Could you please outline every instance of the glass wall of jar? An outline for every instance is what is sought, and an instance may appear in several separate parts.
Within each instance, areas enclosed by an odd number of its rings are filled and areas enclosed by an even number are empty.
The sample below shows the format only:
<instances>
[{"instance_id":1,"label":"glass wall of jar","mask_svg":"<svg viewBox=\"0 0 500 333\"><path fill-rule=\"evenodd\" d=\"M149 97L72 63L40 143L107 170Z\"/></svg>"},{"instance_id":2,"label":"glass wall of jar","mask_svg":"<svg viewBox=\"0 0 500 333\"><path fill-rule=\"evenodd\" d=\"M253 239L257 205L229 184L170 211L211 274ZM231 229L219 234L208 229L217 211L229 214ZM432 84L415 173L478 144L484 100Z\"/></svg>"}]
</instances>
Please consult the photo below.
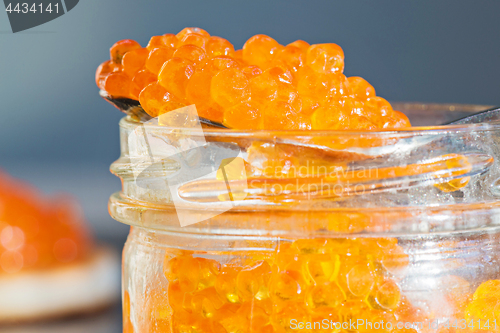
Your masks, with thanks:
<instances>
[{"instance_id":1,"label":"glass wall of jar","mask_svg":"<svg viewBox=\"0 0 500 333\"><path fill-rule=\"evenodd\" d=\"M156 121L144 125L125 118L120 123L122 155L110 168L122 179L123 189L110 198L110 212L115 219L133 226L123 254L123 303L125 332L232 332L355 331L412 332L500 330L500 268L498 262L500 176L498 167L500 126L487 124L460 126L422 127L399 131L361 132L283 132L172 128ZM481 110L481 106L402 104L394 107L406 112L416 125L438 123Z\"/></svg>"}]
</instances>

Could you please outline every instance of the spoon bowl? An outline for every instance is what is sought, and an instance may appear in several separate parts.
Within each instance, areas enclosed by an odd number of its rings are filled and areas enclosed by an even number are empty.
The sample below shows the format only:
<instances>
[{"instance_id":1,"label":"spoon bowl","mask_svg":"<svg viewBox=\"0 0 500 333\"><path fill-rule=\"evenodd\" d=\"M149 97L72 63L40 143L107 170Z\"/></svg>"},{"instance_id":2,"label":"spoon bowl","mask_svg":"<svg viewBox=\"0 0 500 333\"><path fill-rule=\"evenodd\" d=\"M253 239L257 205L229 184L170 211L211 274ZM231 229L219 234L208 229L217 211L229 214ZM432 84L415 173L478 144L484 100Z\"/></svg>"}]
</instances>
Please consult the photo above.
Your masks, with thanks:
<instances>
[{"instance_id":1,"label":"spoon bowl","mask_svg":"<svg viewBox=\"0 0 500 333\"><path fill-rule=\"evenodd\" d=\"M398 145L387 145L376 147L349 149L337 149L309 142L303 142L293 139L269 138L270 142L277 145L293 146L315 151L321 151L322 155L336 156L340 154L350 153L355 160L363 160L369 158L374 158L398 152L402 152L405 148L414 149L416 145L421 146L430 143L429 138L426 140L417 140L414 138L407 139L403 138L399 139ZM153 119L141 106L139 101L127 98L114 98L108 95L105 91L101 90L99 94L104 99L124 113L128 115L135 120L143 122ZM461 125L488 122L494 123L500 121L500 107L493 107L455 120L444 123L441 125ZM230 129L221 123L207 119L203 117L199 117L201 123L203 128L219 129Z\"/></svg>"},{"instance_id":2,"label":"spoon bowl","mask_svg":"<svg viewBox=\"0 0 500 333\"><path fill-rule=\"evenodd\" d=\"M143 122L151 120L153 118L148 114L147 114L140 104L140 102L136 100L127 98L114 98L105 91L100 89L99 95L122 112L132 117L133 119L143 121ZM455 120L445 122L440 125L458 125L484 123L487 122L489 123L500 122L500 107L492 107ZM221 123L207 119L203 117L199 117L201 123L207 126L214 128L229 129L229 128Z\"/></svg>"}]
</instances>

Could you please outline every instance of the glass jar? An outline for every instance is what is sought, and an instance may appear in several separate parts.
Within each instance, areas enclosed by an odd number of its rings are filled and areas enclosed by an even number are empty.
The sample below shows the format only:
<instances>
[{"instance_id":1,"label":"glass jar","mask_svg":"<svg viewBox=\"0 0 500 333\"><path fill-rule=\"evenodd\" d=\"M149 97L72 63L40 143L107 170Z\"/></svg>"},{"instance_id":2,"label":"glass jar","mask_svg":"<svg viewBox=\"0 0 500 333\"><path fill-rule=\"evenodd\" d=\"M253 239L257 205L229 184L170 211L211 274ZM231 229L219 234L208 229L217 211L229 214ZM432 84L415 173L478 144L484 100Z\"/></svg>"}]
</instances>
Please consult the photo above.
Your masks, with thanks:
<instances>
[{"instance_id":1,"label":"glass jar","mask_svg":"<svg viewBox=\"0 0 500 333\"><path fill-rule=\"evenodd\" d=\"M500 274L498 241L500 237L500 176L498 167L500 126L488 124L413 128L401 131L355 132L289 132L177 129L153 123L144 125L125 118L120 122L122 156L110 168L122 181L122 191L111 196L109 206L112 218L132 226L123 254L123 294L124 332L369 332L499 331L500 322ZM395 103L394 108L405 112L415 125L436 124L487 108L482 106Z\"/></svg>"}]
</instances>

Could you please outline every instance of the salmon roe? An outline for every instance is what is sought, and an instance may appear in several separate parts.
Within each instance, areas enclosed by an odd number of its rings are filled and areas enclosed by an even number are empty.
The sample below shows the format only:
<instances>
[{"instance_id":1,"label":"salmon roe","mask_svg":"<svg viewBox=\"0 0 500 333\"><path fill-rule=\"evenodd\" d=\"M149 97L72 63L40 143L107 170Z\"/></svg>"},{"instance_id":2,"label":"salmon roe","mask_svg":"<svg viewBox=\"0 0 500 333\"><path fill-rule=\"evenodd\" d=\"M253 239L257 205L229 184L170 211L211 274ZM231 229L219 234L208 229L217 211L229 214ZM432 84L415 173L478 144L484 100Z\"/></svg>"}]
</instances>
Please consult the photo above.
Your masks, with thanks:
<instances>
[{"instance_id":1,"label":"salmon roe","mask_svg":"<svg viewBox=\"0 0 500 333\"><path fill-rule=\"evenodd\" d=\"M185 250L166 249L161 276L168 281L168 286L159 288L152 286L136 296L149 300L145 309L140 309L148 318L150 332L259 332L280 333L296 331L299 321L306 325L326 320L341 324L361 320L373 323L387 323L377 329L364 329L364 324L353 330L299 328L298 332L371 332L400 333L435 332L409 327L402 327L397 323L420 323L425 328L436 319L431 312L423 311L421 305L413 305L400 289L409 264L409 257L398 243L397 238L317 238L311 239L283 240L273 251L260 253L248 252L218 260L203 257L204 253ZM498 317L498 305L500 298L500 280L492 280L482 283L473 295L458 295L451 289L446 297L457 310L453 317L478 325L478 320L494 322ZM133 333L135 328L131 324L130 295L125 290L124 299L124 332ZM449 276L449 281L458 287L469 285L464 279L457 276ZM332 226L343 222L340 217L331 221ZM480 331L466 327L462 331L469 333ZM481 332L499 332L495 329Z\"/></svg>"},{"instance_id":2,"label":"salmon roe","mask_svg":"<svg viewBox=\"0 0 500 333\"><path fill-rule=\"evenodd\" d=\"M114 98L138 99L142 91L147 85L156 81L170 94L170 100L180 101L182 105L196 105L199 116L222 123L229 128L240 129L345 130L352 129L369 130L402 128L411 126L407 117L402 113L394 110L386 100L377 96L372 85L360 77L347 77L343 74L345 62L343 50L338 44L330 43L309 45L306 41L299 40L284 46L272 38L262 34L251 37L240 50L236 50L230 42L223 38L215 36L200 28L185 28L179 33L152 37L145 49L133 40L122 40L113 45L110 51L111 59L100 65L96 73L96 84ZM172 110L172 105L161 106L156 102L163 100L162 96L147 94L154 102L150 103L143 98L140 102L145 111L153 117Z\"/></svg>"},{"instance_id":3,"label":"salmon roe","mask_svg":"<svg viewBox=\"0 0 500 333\"><path fill-rule=\"evenodd\" d=\"M66 197L44 198L32 187L1 172L0 174L0 274L13 274L26 271L41 270L82 260L88 257L92 242L91 237L80 212L72 201Z\"/></svg>"}]
</instances>

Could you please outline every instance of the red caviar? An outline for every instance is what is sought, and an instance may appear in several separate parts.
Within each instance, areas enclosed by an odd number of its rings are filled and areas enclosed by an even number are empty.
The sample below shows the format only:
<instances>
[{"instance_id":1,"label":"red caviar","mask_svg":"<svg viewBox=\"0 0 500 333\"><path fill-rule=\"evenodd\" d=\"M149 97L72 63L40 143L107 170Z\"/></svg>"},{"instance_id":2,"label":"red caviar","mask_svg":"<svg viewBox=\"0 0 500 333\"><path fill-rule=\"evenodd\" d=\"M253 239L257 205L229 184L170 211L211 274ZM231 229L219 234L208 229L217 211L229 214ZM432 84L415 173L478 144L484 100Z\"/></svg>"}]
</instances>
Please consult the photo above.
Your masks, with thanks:
<instances>
[{"instance_id":1,"label":"red caviar","mask_svg":"<svg viewBox=\"0 0 500 333\"><path fill-rule=\"evenodd\" d=\"M284 46L272 38L262 34L251 37L240 50L235 50L233 45L224 38L212 36L205 30L198 28L185 28L176 35L170 34L152 37L145 49L133 40L120 40L111 49L111 60L103 63L96 72L96 84L113 97L139 98L140 93L153 78L170 94L164 105L157 105L162 98L154 97L151 104L143 97L141 104L146 112L153 116L172 110L173 104L167 105L171 100L181 101L181 105L196 105L199 115L235 129L284 129L341 130L352 129L371 130L410 127L410 122L405 115L392 109L391 105L383 98L376 96L374 87L361 77L347 77L343 74L344 66L344 52L338 44L330 43L309 45L306 41L299 40Z\"/></svg>"},{"instance_id":2,"label":"red caviar","mask_svg":"<svg viewBox=\"0 0 500 333\"><path fill-rule=\"evenodd\" d=\"M10 274L32 270L39 270L70 263L85 259L89 254L92 241L82 216L79 210L72 201L65 197L49 198L44 198L34 188L23 182L12 178L1 171L0 174L0 274Z\"/></svg>"}]
</instances>

